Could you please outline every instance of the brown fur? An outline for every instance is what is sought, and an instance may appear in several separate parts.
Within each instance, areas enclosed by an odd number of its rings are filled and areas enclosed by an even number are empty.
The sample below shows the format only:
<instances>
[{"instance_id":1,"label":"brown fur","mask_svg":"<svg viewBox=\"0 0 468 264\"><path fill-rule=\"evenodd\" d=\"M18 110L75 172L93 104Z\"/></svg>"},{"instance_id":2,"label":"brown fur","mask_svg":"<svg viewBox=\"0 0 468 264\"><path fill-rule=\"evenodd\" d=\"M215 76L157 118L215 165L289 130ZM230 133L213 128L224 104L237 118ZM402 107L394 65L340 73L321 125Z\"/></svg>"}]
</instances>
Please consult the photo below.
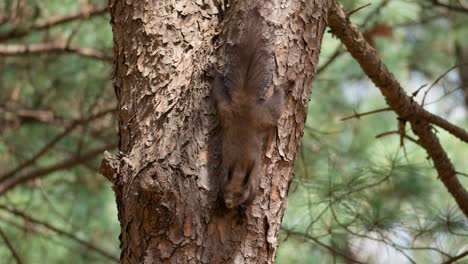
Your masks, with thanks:
<instances>
[{"instance_id":1,"label":"brown fur","mask_svg":"<svg viewBox=\"0 0 468 264\"><path fill-rule=\"evenodd\" d=\"M248 205L253 201L258 191L261 174L261 165L264 152L264 145L268 134L276 125L281 113L284 97L284 91L280 88L270 97L262 101L261 96L265 94L268 87L271 83L274 64L272 54L268 52L268 48L262 37L262 24L258 15L251 15L250 21L246 25L239 44L231 49L231 55L227 63L225 76L216 75L213 90L222 126L222 144L223 178L221 187L225 204L229 209L241 205Z\"/></svg>"}]
</instances>

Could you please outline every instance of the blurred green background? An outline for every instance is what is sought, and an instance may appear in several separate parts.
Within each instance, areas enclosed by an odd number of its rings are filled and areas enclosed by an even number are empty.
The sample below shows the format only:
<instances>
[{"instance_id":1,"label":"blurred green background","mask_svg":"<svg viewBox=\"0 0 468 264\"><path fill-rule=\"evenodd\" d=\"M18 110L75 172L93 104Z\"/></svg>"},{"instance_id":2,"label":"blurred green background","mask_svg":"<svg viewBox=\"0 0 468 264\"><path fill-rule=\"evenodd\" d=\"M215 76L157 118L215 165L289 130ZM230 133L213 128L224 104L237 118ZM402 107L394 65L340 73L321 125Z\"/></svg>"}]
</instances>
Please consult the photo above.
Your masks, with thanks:
<instances>
[{"instance_id":1,"label":"blurred green background","mask_svg":"<svg viewBox=\"0 0 468 264\"><path fill-rule=\"evenodd\" d=\"M111 80L112 62L112 35L105 1L4 0L0 4L0 185L11 184L11 189L0 197L0 263L17 263L8 246L13 247L23 263L112 263L119 257L119 226L114 196L108 182L97 173L103 147L115 151L117 125L114 113L116 102ZM468 222L440 181L424 150L409 140L400 145L396 115L387 111L341 121L343 117L387 107L384 99L337 40L327 32L322 45L319 69L314 81L304 136L296 163L296 177L291 185L286 213L283 220L276 263L352 263L347 258L367 263L441 263L453 256L468 250ZM353 22L361 27L369 41L379 50L381 57L409 94L419 91L414 97L417 102L424 100L427 109L468 130L468 102L464 98L468 92L467 67L452 67L462 62L468 62L468 12L434 5L432 1L377 0L352 15ZM461 182L468 188L468 146L439 128L438 137L460 174ZM341 0L345 10L353 10L370 2L360 0ZM468 7L468 1L440 1L461 8ZM20 54L26 46L39 50L33 54ZM14 181L22 177L35 179L24 183ZM416 139L407 125L407 135ZM456 263L468 263L467 259Z\"/></svg>"}]
</instances>

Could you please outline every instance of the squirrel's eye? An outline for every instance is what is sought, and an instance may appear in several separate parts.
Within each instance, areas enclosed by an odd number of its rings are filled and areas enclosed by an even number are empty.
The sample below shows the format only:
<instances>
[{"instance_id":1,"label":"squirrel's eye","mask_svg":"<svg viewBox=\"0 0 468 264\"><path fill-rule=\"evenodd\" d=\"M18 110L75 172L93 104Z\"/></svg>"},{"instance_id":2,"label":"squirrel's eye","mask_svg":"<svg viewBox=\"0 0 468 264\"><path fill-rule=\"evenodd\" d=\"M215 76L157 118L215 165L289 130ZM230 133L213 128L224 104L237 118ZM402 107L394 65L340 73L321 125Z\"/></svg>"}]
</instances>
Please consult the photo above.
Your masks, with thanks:
<instances>
[{"instance_id":1,"label":"squirrel's eye","mask_svg":"<svg viewBox=\"0 0 468 264\"><path fill-rule=\"evenodd\" d=\"M230 168L229 166L228 173L228 182L230 182L232 178L233 170L233 166L231 166Z\"/></svg>"}]
</instances>

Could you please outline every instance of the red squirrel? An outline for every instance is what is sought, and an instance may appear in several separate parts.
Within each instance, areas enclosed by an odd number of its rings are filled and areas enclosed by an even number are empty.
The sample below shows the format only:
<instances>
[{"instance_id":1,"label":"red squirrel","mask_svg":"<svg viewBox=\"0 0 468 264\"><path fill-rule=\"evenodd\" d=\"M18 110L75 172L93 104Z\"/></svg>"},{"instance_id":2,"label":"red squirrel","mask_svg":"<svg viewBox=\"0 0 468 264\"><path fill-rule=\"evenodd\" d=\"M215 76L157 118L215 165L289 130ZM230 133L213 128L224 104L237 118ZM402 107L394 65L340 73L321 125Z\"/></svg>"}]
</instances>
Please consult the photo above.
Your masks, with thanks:
<instances>
[{"instance_id":1,"label":"red squirrel","mask_svg":"<svg viewBox=\"0 0 468 264\"><path fill-rule=\"evenodd\" d=\"M216 103L219 116L221 120L222 136L222 155L223 177L221 184L222 198L226 207L231 208L249 205L254 200L259 188L260 179L262 175L261 167L267 136L277 124L281 114L285 96L282 87L278 87L270 97L264 98L267 90L272 83L273 72L275 66L272 53L268 49L268 45L262 36L263 30L262 22L259 15L250 11L250 17L240 38L240 42L229 49L224 75L216 74L213 86L213 93Z\"/></svg>"}]
</instances>

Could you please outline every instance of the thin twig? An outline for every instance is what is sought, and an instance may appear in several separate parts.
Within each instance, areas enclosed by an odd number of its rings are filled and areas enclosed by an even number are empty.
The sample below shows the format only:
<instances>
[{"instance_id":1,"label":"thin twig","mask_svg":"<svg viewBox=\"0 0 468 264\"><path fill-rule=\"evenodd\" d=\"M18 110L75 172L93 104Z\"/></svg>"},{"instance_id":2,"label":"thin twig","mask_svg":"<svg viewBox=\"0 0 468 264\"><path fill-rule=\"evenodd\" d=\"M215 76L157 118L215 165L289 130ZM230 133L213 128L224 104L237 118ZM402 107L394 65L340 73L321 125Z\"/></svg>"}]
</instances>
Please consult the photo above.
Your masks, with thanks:
<instances>
[{"instance_id":1,"label":"thin twig","mask_svg":"<svg viewBox=\"0 0 468 264\"><path fill-rule=\"evenodd\" d=\"M352 258L346 254L335 249L335 248L324 243L312 236L284 228L280 229L284 231L289 235L297 236L306 238L325 248L332 253L341 257L353 263L359 263L364 264L364 263L359 261Z\"/></svg>"},{"instance_id":2,"label":"thin twig","mask_svg":"<svg viewBox=\"0 0 468 264\"><path fill-rule=\"evenodd\" d=\"M21 224L16 221L4 218L5 217L0 216L0 221L21 231L24 233L37 235L39 237L46 240L50 243L52 243L57 246L64 247L72 253L79 254L84 257L86 255L87 257L90 251L77 251L75 245L68 245L67 243L63 243L63 240L60 238L51 237L48 229L42 228L44 230L40 230L39 226L33 225L29 222L25 221ZM23 239L24 237L20 238Z\"/></svg>"},{"instance_id":3,"label":"thin twig","mask_svg":"<svg viewBox=\"0 0 468 264\"><path fill-rule=\"evenodd\" d=\"M5 55L12 56L48 53L67 53L76 54L85 57L111 62L113 59L113 57L105 54L97 50L91 48L79 47L73 47L67 46L67 43L38 43L34 44L23 45L17 44L0 44L0 55L7 56Z\"/></svg>"},{"instance_id":4,"label":"thin twig","mask_svg":"<svg viewBox=\"0 0 468 264\"><path fill-rule=\"evenodd\" d=\"M462 253L456 256L451 258L443 263L444 264L450 264L455 262L467 256L468 256L468 250L467 250Z\"/></svg>"},{"instance_id":5,"label":"thin twig","mask_svg":"<svg viewBox=\"0 0 468 264\"><path fill-rule=\"evenodd\" d=\"M456 6L443 3L437 0L432 0L433 5L443 7L453 11L468 13L468 9L464 7L460 6Z\"/></svg>"},{"instance_id":6,"label":"thin twig","mask_svg":"<svg viewBox=\"0 0 468 264\"><path fill-rule=\"evenodd\" d=\"M429 88L425 91L422 101L421 105L425 106L425 100L427 95L433 87L435 87L436 84L449 73L453 70L458 68L459 67L466 65L468 65L468 63L462 63L455 65L451 67L447 70L434 81Z\"/></svg>"},{"instance_id":7,"label":"thin twig","mask_svg":"<svg viewBox=\"0 0 468 264\"><path fill-rule=\"evenodd\" d=\"M367 3L348 12L347 15L350 16L359 11L373 4L371 3Z\"/></svg>"},{"instance_id":8,"label":"thin twig","mask_svg":"<svg viewBox=\"0 0 468 264\"><path fill-rule=\"evenodd\" d=\"M378 242L381 242L392 246L395 250L399 252L406 257L407 260L414 264L416 264L416 262L406 253L405 253L403 249L407 249L409 248L404 248L391 240L389 242L388 240L384 238L378 239L371 236L360 234L351 230L345 223L343 223L339 220L337 215L335 211L331 205L330 207L331 215L332 215L335 222L342 228L347 232L354 236L363 238Z\"/></svg>"},{"instance_id":9,"label":"thin twig","mask_svg":"<svg viewBox=\"0 0 468 264\"><path fill-rule=\"evenodd\" d=\"M323 63L323 65L318 68L315 75L317 76L318 75L328 68L337 58L344 54L345 54L346 50L343 49L343 44L340 44L335 50L325 63ZM365 27L372 17L379 13L381 9L385 7L390 1L391 0L385 0L379 4L376 8L369 13L369 15L364 18L364 22L362 23L361 27ZM362 7L363 8L366 6Z\"/></svg>"},{"instance_id":10,"label":"thin twig","mask_svg":"<svg viewBox=\"0 0 468 264\"><path fill-rule=\"evenodd\" d=\"M323 72L326 68L327 68L341 55L345 53L345 52L342 48L343 45L341 43L335 50L333 53L324 64L319 67L316 72L316 76Z\"/></svg>"},{"instance_id":11,"label":"thin twig","mask_svg":"<svg viewBox=\"0 0 468 264\"><path fill-rule=\"evenodd\" d=\"M29 222L36 224L54 232L58 234L66 237L74 241L79 243L92 250L113 261L117 262L120 260L112 254L100 248L93 244L78 237L73 234L58 228L46 222L37 219L20 211L10 208L4 205L0 204L0 209L22 218Z\"/></svg>"},{"instance_id":12,"label":"thin twig","mask_svg":"<svg viewBox=\"0 0 468 264\"><path fill-rule=\"evenodd\" d=\"M341 118L340 120L343 121L354 118L360 119L360 117L373 114L387 111L390 111L393 110L389 107L385 108L384 108L371 111L360 113L356 113L353 115Z\"/></svg>"},{"instance_id":13,"label":"thin twig","mask_svg":"<svg viewBox=\"0 0 468 264\"><path fill-rule=\"evenodd\" d=\"M104 151L116 148L118 145L117 143L113 143L108 145L92 150L81 155L73 157L62 162L43 168L12 177L5 180L0 184L0 196L4 194L13 188L17 185L39 178L54 172L70 168L80 164L97 156L103 154Z\"/></svg>"},{"instance_id":14,"label":"thin twig","mask_svg":"<svg viewBox=\"0 0 468 264\"><path fill-rule=\"evenodd\" d=\"M360 25L358 26L361 28L366 27L369 22L373 17L378 16L380 15L380 11L386 6L390 3L390 0L383 0L377 7L370 12L369 13L364 19L363 21L365 21Z\"/></svg>"},{"instance_id":15,"label":"thin twig","mask_svg":"<svg viewBox=\"0 0 468 264\"><path fill-rule=\"evenodd\" d=\"M468 132L462 128L455 125L454 125L445 119L424 110L424 111L420 112L420 117L421 117L425 119L431 123L445 130L454 136L458 138L466 143L468 143Z\"/></svg>"},{"instance_id":16,"label":"thin twig","mask_svg":"<svg viewBox=\"0 0 468 264\"><path fill-rule=\"evenodd\" d=\"M21 264L23 263L20 258L15 249L11 243L6 235L0 227L0 235L4 241L8 248L11 254L15 260L17 264Z\"/></svg>"},{"instance_id":17,"label":"thin twig","mask_svg":"<svg viewBox=\"0 0 468 264\"><path fill-rule=\"evenodd\" d=\"M58 142L62 139L77 127L88 123L94 120L102 117L117 110L113 107L112 109L108 109L93 115L87 118L74 121L71 125L66 128L62 133L57 136L34 155L28 160L18 166L14 169L1 175L0 176L0 183L13 176L25 168L31 165L35 162L49 150Z\"/></svg>"},{"instance_id":18,"label":"thin twig","mask_svg":"<svg viewBox=\"0 0 468 264\"><path fill-rule=\"evenodd\" d=\"M23 30L16 28L12 29L6 33L0 35L0 41L4 41L10 39L22 37L30 33L35 31L42 30L50 28L54 26L60 25L79 19L87 19L99 15L105 14L108 10L107 5L102 7L97 8L90 10L84 11L80 11L63 16L53 16L44 21L40 21L35 23L27 29Z\"/></svg>"},{"instance_id":19,"label":"thin twig","mask_svg":"<svg viewBox=\"0 0 468 264\"><path fill-rule=\"evenodd\" d=\"M382 138L382 137L395 134L396 135L400 135L400 131L396 130L392 131L388 131L383 133L381 133L375 136L377 138ZM420 146L421 146L417 139L416 139L405 134L404 137L405 138Z\"/></svg>"}]
</instances>

